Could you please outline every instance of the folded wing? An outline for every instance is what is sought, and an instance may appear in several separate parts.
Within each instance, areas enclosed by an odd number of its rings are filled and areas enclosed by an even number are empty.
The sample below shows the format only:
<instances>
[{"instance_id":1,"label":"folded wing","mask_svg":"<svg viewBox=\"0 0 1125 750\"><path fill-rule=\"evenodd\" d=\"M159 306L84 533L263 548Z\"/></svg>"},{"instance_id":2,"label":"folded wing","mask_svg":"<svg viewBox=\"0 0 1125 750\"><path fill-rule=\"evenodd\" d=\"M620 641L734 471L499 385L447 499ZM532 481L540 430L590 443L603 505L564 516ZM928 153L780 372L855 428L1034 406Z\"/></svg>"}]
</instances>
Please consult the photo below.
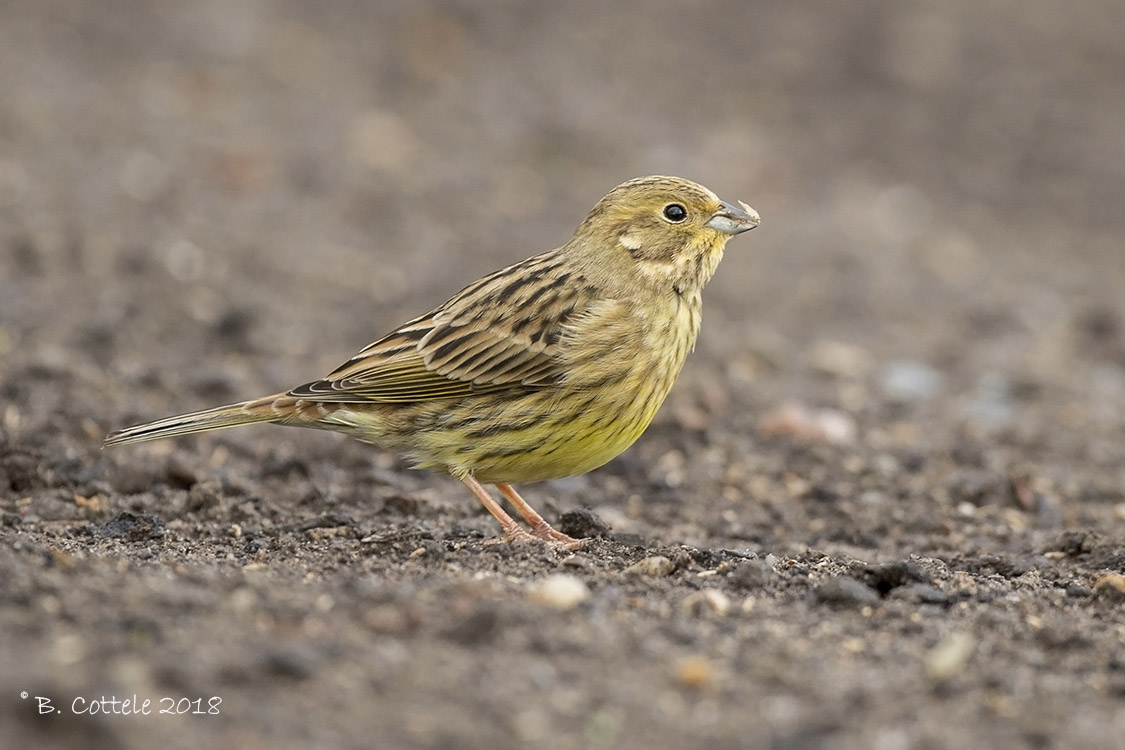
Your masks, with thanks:
<instances>
[{"instance_id":1,"label":"folded wing","mask_svg":"<svg viewBox=\"0 0 1125 750\"><path fill-rule=\"evenodd\" d=\"M288 395L322 402L345 403L402 403L461 397L507 390L544 387L559 382L566 372L558 347L567 322L586 308L585 287L560 283L557 268L541 255L481 280L430 314L414 320L366 347L327 377L295 388Z\"/></svg>"}]
</instances>

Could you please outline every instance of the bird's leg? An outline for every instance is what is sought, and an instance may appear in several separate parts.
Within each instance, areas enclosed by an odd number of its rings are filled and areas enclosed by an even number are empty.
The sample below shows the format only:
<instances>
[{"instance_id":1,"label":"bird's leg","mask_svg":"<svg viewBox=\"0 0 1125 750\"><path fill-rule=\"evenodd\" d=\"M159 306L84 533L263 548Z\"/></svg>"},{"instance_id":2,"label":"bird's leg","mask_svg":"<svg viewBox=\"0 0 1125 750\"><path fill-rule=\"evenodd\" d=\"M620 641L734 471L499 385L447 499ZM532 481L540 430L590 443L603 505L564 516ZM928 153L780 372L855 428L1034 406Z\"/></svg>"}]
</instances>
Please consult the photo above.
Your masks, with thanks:
<instances>
[{"instance_id":1,"label":"bird's leg","mask_svg":"<svg viewBox=\"0 0 1125 750\"><path fill-rule=\"evenodd\" d=\"M550 542L560 542L572 549L580 547L584 544L583 540L575 539L554 529L518 494L512 485L498 482L496 486L514 507L531 528L531 534L535 537Z\"/></svg>"},{"instance_id":2,"label":"bird's leg","mask_svg":"<svg viewBox=\"0 0 1125 750\"><path fill-rule=\"evenodd\" d=\"M508 515L500 505L476 479L470 475L466 475L460 478L469 488L478 499L500 524L504 532L504 540L509 542L538 539L523 528Z\"/></svg>"}]
</instances>

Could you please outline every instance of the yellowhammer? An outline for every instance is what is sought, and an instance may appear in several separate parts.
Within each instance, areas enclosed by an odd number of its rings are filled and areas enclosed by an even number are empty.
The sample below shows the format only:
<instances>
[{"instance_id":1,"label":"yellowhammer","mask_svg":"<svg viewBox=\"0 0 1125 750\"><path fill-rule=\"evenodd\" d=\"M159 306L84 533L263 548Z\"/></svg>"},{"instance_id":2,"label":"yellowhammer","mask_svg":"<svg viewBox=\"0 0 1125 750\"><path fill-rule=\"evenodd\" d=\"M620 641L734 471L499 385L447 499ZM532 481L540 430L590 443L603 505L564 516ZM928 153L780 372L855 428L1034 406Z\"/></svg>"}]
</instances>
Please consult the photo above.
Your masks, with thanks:
<instances>
[{"instance_id":1,"label":"yellowhammer","mask_svg":"<svg viewBox=\"0 0 1125 750\"><path fill-rule=\"evenodd\" d=\"M730 205L701 185L676 177L652 176L625 181L598 202L565 245L496 271L469 285L444 304L375 341L324 378L279 394L130 427L107 436L105 447L247 424L266 422L338 431L402 454L416 467L445 471L464 482L501 525L508 541L531 537L574 546L579 542L555 530L518 495L512 485L580 474L601 466L630 446L647 427L672 386L696 340L701 314L701 290L714 273L729 238L759 225L759 215L746 204ZM530 533L513 520L481 484L494 483L530 526Z\"/></svg>"}]
</instances>

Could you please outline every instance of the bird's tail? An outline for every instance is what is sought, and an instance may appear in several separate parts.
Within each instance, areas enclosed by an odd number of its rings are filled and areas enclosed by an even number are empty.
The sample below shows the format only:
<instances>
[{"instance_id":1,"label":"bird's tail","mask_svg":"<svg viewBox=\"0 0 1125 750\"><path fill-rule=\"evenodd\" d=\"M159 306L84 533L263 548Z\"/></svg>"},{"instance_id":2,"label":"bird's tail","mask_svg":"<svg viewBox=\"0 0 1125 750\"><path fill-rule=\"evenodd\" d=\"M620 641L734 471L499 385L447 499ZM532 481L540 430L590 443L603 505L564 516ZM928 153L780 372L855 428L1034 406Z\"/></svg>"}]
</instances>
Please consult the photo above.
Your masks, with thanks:
<instances>
[{"instance_id":1,"label":"bird's tail","mask_svg":"<svg viewBox=\"0 0 1125 750\"><path fill-rule=\"evenodd\" d=\"M292 414L278 407L286 397L282 394L271 396L171 417L130 427L111 433L104 439L103 447L110 447L249 424L285 421Z\"/></svg>"}]
</instances>

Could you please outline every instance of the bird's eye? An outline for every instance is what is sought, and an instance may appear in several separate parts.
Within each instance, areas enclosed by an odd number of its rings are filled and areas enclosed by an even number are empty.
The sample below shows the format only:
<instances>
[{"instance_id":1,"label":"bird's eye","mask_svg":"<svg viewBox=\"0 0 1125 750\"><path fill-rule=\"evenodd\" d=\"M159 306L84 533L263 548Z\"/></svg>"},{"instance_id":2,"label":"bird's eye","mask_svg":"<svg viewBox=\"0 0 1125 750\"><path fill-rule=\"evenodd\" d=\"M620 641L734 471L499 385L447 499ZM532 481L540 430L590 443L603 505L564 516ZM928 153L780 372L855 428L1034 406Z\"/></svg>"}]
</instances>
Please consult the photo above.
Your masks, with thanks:
<instances>
[{"instance_id":1,"label":"bird's eye","mask_svg":"<svg viewBox=\"0 0 1125 750\"><path fill-rule=\"evenodd\" d=\"M664 207L663 212L663 216L669 221L673 223L679 223L683 221L687 218L687 211L681 204L673 203Z\"/></svg>"}]
</instances>

